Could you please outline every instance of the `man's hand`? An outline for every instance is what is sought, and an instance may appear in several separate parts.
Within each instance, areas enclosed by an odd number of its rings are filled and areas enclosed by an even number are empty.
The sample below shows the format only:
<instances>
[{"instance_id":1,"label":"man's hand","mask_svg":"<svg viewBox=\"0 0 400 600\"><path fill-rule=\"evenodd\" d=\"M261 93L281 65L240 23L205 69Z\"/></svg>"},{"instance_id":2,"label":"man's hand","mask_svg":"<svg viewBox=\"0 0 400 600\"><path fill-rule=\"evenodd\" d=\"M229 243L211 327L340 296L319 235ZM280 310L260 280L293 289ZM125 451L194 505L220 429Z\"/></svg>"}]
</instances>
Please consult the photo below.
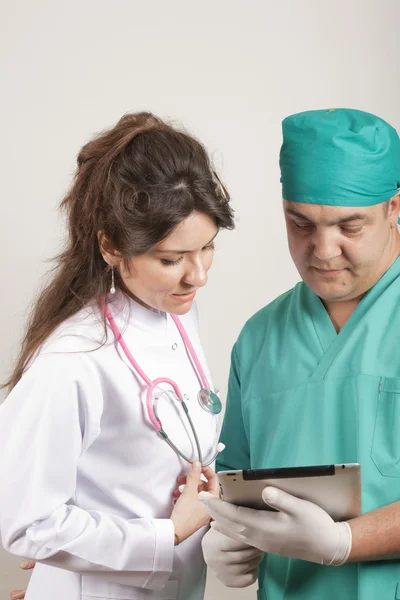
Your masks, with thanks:
<instances>
[{"instance_id":1,"label":"man's hand","mask_svg":"<svg viewBox=\"0 0 400 600\"><path fill-rule=\"evenodd\" d=\"M210 529L203 538L202 545L204 557L207 564L221 582L229 587L241 588L246 587L252 584L256 581L258 574L258 567L264 556L264 552L232 539L226 536L218 530L215 522L213 522Z\"/></svg>"},{"instance_id":2,"label":"man's hand","mask_svg":"<svg viewBox=\"0 0 400 600\"><path fill-rule=\"evenodd\" d=\"M345 522L334 522L326 512L315 504L295 497L276 488L266 487L262 493L263 501L280 512L276 512L250 509L245 507L238 507L214 497L206 492L201 492L199 496L210 516L215 520L220 531L231 538L259 549L267 553L271 553L291 558L295 558L326 565L340 565L347 561L351 550L352 539L350 526Z\"/></svg>"}]
</instances>

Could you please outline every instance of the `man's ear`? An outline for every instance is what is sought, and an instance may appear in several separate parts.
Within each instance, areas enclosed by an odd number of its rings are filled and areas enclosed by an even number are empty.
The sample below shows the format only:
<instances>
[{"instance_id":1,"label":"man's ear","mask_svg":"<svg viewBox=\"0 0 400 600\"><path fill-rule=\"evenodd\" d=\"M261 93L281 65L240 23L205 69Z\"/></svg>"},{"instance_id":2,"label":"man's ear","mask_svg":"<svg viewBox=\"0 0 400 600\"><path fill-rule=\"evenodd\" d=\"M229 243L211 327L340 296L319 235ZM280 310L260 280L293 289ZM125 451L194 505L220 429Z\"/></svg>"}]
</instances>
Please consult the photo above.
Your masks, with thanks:
<instances>
[{"instance_id":1,"label":"man's ear","mask_svg":"<svg viewBox=\"0 0 400 600\"><path fill-rule=\"evenodd\" d=\"M400 209L400 192L393 197L388 201L389 203L389 211L388 209L391 227L397 227L399 217Z\"/></svg>"}]
</instances>

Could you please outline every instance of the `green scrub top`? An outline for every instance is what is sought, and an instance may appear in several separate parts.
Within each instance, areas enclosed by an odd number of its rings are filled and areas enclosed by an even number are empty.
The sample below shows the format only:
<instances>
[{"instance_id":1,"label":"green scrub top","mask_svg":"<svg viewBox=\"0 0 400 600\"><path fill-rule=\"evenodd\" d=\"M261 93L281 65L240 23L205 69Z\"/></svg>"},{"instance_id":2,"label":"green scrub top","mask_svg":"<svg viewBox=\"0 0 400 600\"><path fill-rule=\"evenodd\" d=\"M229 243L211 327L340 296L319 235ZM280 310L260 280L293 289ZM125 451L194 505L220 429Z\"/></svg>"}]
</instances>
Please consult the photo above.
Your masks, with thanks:
<instances>
[{"instance_id":1,"label":"green scrub top","mask_svg":"<svg viewBox=\"0 0 400 600\"><path fill-rule=\"evenodd\" d=\"M365 295L341 331L337 334L321 300L302 282L253 316L245 326L233 350L227 407L221 438L226 448L219 456L216 470L278 467L357 462L362 465L362 495L363 513L400 500L400 259L397 260L376 285ZM324 566L270 554L265 556L259 571L258 600L400 600L400 560L393 560L348 564L338 567Z\"/></svg>"}]
</instances>

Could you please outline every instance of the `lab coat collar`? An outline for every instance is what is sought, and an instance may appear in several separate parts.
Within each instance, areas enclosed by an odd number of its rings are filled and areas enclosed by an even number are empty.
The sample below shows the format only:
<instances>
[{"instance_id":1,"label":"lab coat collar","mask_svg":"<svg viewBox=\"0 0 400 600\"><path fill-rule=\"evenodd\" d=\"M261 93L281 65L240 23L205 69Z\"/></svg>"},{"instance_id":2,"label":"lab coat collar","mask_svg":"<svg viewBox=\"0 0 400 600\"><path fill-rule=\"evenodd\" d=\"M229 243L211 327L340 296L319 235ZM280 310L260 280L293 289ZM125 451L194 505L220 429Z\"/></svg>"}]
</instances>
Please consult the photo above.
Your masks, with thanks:
<instances>
[{"instance_id":1,"label":"lab coat collar","mask_svg":"<svg viewBox=\"0 0 400 600\"><path fill-rule=\"evenodd\" d=\"M118 290L115 295L108 294L107 302L114 317L117 321L120 328L128 325L132 325L141 330L164 333L168 326L168 317L167 313L156 309L149 309L143 306L120 290Z\"/></svg>"}]
</instances>

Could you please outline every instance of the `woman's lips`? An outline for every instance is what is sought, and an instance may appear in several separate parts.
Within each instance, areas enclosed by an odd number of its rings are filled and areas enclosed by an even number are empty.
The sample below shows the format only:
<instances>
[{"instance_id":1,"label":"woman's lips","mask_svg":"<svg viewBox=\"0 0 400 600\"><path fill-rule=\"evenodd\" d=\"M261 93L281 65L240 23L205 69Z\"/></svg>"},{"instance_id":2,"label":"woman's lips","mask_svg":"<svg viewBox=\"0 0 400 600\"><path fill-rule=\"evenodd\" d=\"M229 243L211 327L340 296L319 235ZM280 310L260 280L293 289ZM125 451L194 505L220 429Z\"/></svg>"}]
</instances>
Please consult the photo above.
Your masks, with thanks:
<instances>
[{"instance_id":1,"label":"woman's lips","mask_svg":"<svg viewBox=\"0 0 400 600\"><path fill-rule=\"evenodd\" d=\"M177 294L172 294L173 298L179 302L183 302L181 303L187 302L193 300L196 294L196 290L194 291L189 293Z\"/></svg>"}]
</instances>

